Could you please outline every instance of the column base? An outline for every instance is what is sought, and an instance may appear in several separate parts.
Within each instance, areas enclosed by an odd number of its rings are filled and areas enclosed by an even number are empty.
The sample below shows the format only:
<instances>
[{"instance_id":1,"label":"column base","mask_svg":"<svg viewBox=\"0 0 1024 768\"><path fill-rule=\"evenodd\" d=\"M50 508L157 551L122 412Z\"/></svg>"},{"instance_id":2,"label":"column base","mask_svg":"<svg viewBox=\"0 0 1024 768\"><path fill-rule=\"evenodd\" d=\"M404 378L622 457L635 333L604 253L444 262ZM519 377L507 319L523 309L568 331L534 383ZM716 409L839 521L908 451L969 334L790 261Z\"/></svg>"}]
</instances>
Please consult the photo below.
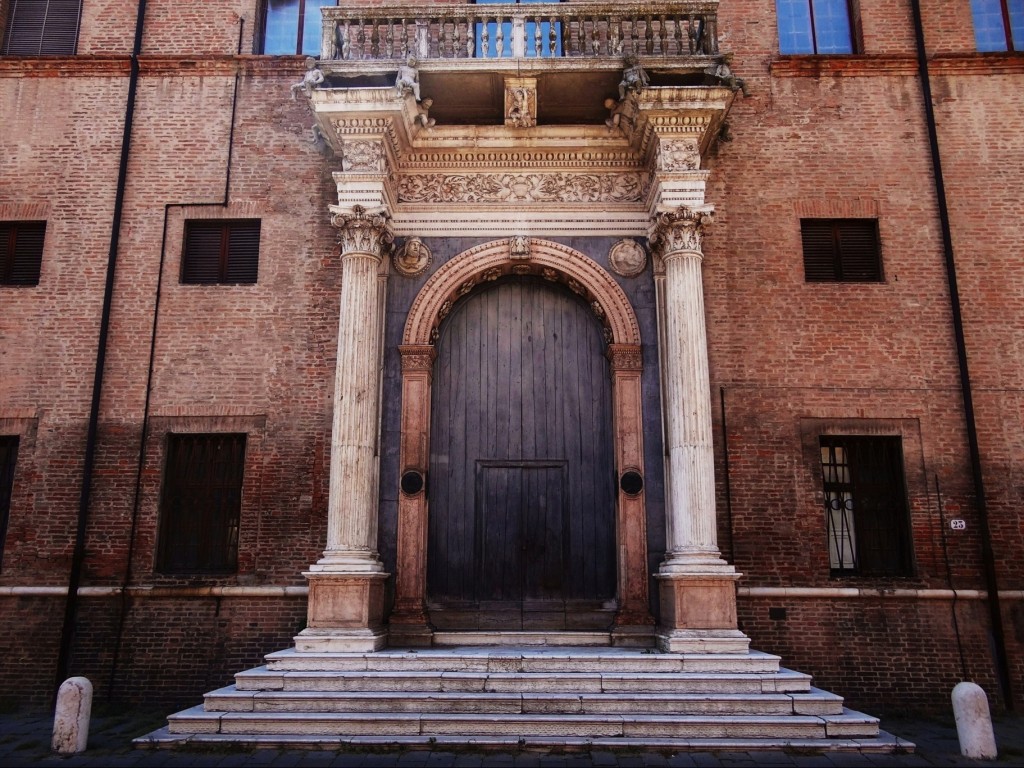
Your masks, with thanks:
<instances>
[{"instance_id":1,"label":"column base","mask_svg":"<svg viewBox=\"0 0 1024 768\"><path fill-rule=\"evenodd\" d=\"M384 583L388 574L364 574L313 572L305 572L304 575L309 583L309 594L307 608L307 627L295 639L297 650L310 652L349 651L376 651L387 645L387 632L383 625Z\"/></svg>"},{"instance_id":2,"label":"column base","mask_svg":"<svg viewBox=\"0 0 1024 768\"><path fill-rule=\"evenodd\" d=\"M715 574L704 573L684 574L658 574L661 609L661 623L657 632L658 648L668 652L733 653L746 653L749 647L749 639L738 629L735 582L741 575L734 572Z\"/></svg>"}]
</instances>

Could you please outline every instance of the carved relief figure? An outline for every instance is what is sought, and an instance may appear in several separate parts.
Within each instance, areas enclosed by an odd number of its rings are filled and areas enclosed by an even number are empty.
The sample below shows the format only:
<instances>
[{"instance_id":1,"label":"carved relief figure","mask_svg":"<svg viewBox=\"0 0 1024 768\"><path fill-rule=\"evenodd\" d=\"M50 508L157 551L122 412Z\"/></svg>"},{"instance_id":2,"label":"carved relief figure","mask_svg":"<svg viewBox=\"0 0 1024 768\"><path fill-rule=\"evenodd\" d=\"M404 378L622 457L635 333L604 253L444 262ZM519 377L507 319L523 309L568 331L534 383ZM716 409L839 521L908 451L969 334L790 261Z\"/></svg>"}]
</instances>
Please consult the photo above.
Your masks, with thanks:
<instances>
[{"instance_id":1,"label":"carved relief figure","mask_svg":"<svg viewBox=\"0 0 1024 768\"><path fill-rule=\"evenodd\" d=\"M530 108L531 93L528 89L521 87L516 87L509 90L509 106L507 116L507 124L521 128L534 126L536 123Z\"/></svg>"},{"instance_id":2,"label":"carved relief figure","mask_svg":"<svg viewBox=\"0 0 1024 768\"><path fill-rule=\"evenodd\" d=\"M417 104L417 108L418 112L414 120L416 124L428 129L433 127L436 123L435 119L429 117L429 110L433 103L433 99L429 98L424 98L421 103Z\"/></svg>"},{"instance_id":3,"label":"carved relief figure","mask_svg":"<svg viewBox=\"0 0 1024 768\"><path fill-rule=\"evenodd\" d=\"M416 67L417 61L415 57L410 55L404 64L399 67L395 87L399 94L403 95L411 92L418 103L421 99L420 86L418 71Z\"/></svg>"},{"instance_id":4,"label":"carved relief figure","mask_svg":"<svg viewBox=\"0 0 1024 768\"><path fill-rule=\"evenodd\" d=\"M609 261L613 271L624 277L634 277L642 273L646 265L646 254L642 246L631 239L624 239L617 242L611 249L609 255Z\"/></svg>"},{"instance_id":5,"label":"carved relief figure","mask_svg":"<svg viewBox=\"0 0 1024 768\"><path fill-rule=\"evenodd\" d=\"M302 81L291 86L291 97L293 101L296 97L296 92L301 89L305 92L307 98L311 96L313 90L323 83L325 79L324 73L318 68L316 59L312 57L306 57L305 64L307 69Z\"/></svg>"},{"instance_id":6,"label":"carved relief figure","mask_svg":"<svg viewBox=\"0 0 1024 768\"><path fill-rule=\"evenodd\" d=\"M636 55L630 52L625 58L625 62L626 66L623 73L623 78L619 85L619 101L624 100L627 92L635 92L649 86L650 82L648 75L640 64Z\"/></svg>"},{"instance_id":7,"label":"carved relief figure","mask_svg":"<svg viewBox=\"0 0 1024 768\"><path fill-rule=\"evenodd\" d=\"M432 253L426 244L418 237L410 237L394 256L393 261L395 268L400 274L411 277L421 274L429 267L432 259Z\"/></svg>"}]
</instances>

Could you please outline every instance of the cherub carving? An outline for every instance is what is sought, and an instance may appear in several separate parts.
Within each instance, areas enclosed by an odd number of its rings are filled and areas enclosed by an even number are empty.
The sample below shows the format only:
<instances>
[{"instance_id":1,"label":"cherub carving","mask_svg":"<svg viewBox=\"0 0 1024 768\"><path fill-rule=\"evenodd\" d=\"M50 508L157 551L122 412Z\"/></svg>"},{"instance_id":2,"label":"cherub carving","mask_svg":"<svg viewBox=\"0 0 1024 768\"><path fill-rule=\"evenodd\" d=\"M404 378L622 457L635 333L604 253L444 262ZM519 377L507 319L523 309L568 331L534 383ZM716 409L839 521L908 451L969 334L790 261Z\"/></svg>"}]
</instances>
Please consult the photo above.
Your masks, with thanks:
<instances>
[{"instance_id":1,"label":"cherub carving","mask_svg":"<svg viewBox=\"0 0 1024 768\"><path fill-rule=\"evenodd\" d=\"M627 92L635 92L649 86L650 82L648 75L640 64L636 55L630 52L625 58L625 62L626 66L623 73L623 78L619 85L619 100L624 101Z\"/></svg>"},{"instance_id":2,"label":"cherub carving","mask_svg":"<svg viewBox=\"0 0 1024 768\"><path fill-rule=\"evenodd\" d=\"M404 64L399 67L395 87L399 94L412 93L417 102L421 101L420 85L418 71L416 67L417 61L415 57L410 55Z\"/></svg>"},{"instance_id":3,"label":"cherub carving","mask_svg":"<svg viewBox=\"0 0 1024 768\"><path fill-rule=\"evenodd\" d=\"M432 128L436 123L436 119L429 117L428 113L433 103L432 99L428 97L423 99L417 106L418 112L413 121L426 129Z\"/></svg>"},{"instance_id":4,"label":"cherub carving","mask_svg":"<svg viewBox=\"0 0 1024 768\"><path fill-rule=\"evenodd\" d=\"M293 101L296 97L296 93L299 89L304 90L307 97L311 97L312 91L324 82L325 78L324 73L320 70L314 57L306 57L305 64L307 70L301 82L291 85L291 97Z\"/></svg>"}]
</instances>

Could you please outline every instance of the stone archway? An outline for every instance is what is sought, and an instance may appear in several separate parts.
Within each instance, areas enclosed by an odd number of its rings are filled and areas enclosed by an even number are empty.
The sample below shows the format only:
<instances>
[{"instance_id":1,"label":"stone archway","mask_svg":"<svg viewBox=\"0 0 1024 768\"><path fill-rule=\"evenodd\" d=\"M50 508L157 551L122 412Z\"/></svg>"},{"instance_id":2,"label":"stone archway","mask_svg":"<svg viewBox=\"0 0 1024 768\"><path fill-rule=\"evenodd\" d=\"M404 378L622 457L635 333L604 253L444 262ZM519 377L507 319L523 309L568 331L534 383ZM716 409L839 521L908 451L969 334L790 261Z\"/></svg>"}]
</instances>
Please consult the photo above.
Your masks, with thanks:
<instances>
[{"instance_id":1,"label":"stone archway","mask_svg":"<svg viewBox=\"0 0 1024 768\"><path fill-rule=\"evenodd\" d=\"M439 326L459 298L505 275L531 275L562 284L586 301L603 325L612 380L614 462L619 484L616 501L617 611L612 635L622 643L639 633L650 636L653 619L649 613L641 399L642 354L637 319L625 294L602 267L575 249L550 241L515 236L470 248L447 263L426 282L411 307L400 348L402 375L402 403L400 462L402 479L398 513L398 553L395 583L395 606L390 619L391 643L430 645L432 635L425 603L428 511L426 488L430 442L432 369Z\"/></svg>"}]
</instances>

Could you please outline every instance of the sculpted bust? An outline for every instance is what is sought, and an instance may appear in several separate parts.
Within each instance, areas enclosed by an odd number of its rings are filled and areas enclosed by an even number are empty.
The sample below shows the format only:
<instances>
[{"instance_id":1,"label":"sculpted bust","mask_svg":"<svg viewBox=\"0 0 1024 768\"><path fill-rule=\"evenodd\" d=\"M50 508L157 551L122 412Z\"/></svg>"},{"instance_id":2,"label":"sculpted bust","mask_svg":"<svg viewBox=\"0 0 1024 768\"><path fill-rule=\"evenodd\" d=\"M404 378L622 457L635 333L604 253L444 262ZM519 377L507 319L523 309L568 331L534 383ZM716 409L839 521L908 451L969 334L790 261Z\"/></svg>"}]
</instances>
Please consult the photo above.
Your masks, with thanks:
<instances>
[{"instance_id":1,"label":"sculpted bust","mask_svg":"<svg viewBox=\"0 0 1024 768\"><path fill-rule=\"evenodd\" d=\"M419 237L410 237L396 253L393 261L396 271L405 276L412 277L423 273L428 267L432 259L432 255L427 245Z\"/></svg>"}]
</instances>

